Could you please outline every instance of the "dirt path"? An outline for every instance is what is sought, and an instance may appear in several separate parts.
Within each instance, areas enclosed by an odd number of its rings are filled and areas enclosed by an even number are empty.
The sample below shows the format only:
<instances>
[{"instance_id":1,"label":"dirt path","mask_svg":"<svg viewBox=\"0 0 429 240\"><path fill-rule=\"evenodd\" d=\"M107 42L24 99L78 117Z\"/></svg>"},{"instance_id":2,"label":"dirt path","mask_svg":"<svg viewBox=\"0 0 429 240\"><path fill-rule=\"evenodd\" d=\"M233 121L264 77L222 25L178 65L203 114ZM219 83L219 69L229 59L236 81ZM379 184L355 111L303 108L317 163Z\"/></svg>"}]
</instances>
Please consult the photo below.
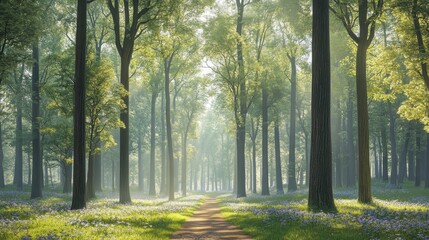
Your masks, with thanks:
<instances>
[{"instance_id":1,"label":"dirt path","mask_svg":"<svg viewBox=\"0 0 429 240\"><path fill-rule=\"evenodd\" d=\"M221 214L219 205L216 201L216 199L212 197L206 200L206 201L182 227L182 229L174 234L170 239L179 239L188 240L203 239L207 240L222 239L241 239L252 240L252 238L241 230L227 222L222 216Z\"/></svg>"}]
</instances>

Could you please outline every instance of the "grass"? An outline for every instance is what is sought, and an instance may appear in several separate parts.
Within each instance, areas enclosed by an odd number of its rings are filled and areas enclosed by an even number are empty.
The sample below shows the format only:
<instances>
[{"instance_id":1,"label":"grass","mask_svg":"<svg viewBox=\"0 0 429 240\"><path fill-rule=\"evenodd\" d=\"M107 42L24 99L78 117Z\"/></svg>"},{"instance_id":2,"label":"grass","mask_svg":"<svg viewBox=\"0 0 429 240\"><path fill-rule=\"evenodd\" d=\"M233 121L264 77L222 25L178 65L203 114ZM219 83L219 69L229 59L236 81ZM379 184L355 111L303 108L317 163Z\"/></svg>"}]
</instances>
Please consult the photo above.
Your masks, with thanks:
<instances>
[{"instance_id":1,"label":"grass","mask_svg":"<svg viewBox=\"0 0 429 240\"><path fill-rule=\"evenodd\" d=\"M115 194L107 193L95 200L89 202L86 209L75 211L69 210L71 203L70 195L53 192L45 192L43 199L29 200L29 192L19 192L6 189L0 192L0 239L167 239L180 228L183 223L203 201L203 195L195 195L178 199L173 202L168 202L166 198L151 198L147 196L133 199L133 203L128 205L119 204Z\"/></svg>"},{"instance_id":2,"label":"grass","mask_svg":"<svg viewBox=\"0 0 429 240\"><path fill-rule=\"evenodd\" d=\"M412 183L408 182L403 185L401 189L389 187L380 182L374 182L372 188L374 199L373 204L367 205L357 203L357 189L338 189L334 191L336 205L338 213L334 214L328 213L312 213L307 210L307 191L303 190L283 195L263 196L251 195L247 198L238 199L228 195L221 198L223 214L227 220L238 226L256 239L378 239L429 239L429 189L415 188Z\"/></svg>"}]
</instances>

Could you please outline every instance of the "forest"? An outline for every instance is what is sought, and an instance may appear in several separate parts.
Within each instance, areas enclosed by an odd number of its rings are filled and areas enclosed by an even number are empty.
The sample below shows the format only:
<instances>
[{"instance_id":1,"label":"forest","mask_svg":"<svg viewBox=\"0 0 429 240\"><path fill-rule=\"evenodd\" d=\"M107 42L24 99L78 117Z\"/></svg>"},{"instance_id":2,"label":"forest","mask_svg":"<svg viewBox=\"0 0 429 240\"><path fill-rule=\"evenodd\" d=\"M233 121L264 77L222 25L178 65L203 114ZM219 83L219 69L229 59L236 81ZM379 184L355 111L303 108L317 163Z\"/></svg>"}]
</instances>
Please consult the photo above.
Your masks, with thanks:
<instances>
[{"instance_id":1,"label":"forest","mask_svg":"<svg viewBox=\"0 0 429 240\"><path fill-rule=\"evenodd\" d=\"M0 239L429 239L429 3L425 0L78 0L0 0Z\"/></svg>"}]
</instances>

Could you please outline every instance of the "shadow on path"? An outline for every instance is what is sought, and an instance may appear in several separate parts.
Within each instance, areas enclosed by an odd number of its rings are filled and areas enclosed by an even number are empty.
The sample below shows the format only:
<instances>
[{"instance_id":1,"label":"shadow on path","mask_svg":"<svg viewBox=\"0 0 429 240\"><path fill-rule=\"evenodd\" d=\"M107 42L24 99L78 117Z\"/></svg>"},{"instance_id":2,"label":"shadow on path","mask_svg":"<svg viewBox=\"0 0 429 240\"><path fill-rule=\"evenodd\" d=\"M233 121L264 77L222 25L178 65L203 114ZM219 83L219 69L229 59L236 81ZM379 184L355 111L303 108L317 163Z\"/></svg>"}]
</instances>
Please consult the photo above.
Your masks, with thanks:
<instances>
[{"instance_id":1,"label":"shadow on path","mask_svg":"<svg viewBox=\"0 0 429 240\"><path fill-rule=\"evenodd\" d=\"M194 214L191 218L186 221L182 227L178 232L174 233L171 239L193 240L200 239L210 240L221 239L241 239L252 240L253 238L243 232L243 231L226 221L221 214L219 205L214 197L210 197Z\"/></svg>"}]
</instances>

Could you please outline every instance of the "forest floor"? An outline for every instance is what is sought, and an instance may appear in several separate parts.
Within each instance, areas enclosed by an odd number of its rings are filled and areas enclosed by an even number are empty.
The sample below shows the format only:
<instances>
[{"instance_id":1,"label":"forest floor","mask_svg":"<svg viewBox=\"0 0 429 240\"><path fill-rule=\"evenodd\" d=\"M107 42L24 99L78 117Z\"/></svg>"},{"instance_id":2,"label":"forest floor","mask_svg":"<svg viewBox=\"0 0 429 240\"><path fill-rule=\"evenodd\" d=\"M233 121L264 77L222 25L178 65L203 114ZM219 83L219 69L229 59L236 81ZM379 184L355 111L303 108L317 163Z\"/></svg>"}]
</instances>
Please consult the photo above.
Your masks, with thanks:
<instances>
[{"instance_id":1,"label":"forest floor","mask_svg":"<svg viewBox=\"0 0 429 240\"><path fill-rule=\"evenodd\" d=\"M52 189L48 187L44 190L44 197L40 199L30 200L30 190L28 186L22 191L16 191L12 185L0 190L0 239L131 239L176 239L288 239L416 239L429 240L429 189L414 186L413 182L406 182L399 189L374 179L372 186L373 204L367 205L357 203L357 188L346 188L334 189L334 196L338 213L314 213L307 211L307 189L281 195L262 196L252 193L246 198L236 198L230 194L214 197L213 193L193 193L187 197L177 197L175 201L169 202L167 198L152 197L136 192L132 193L133 204L118 204L118 193L106 192L98 194L98 198L88 202L86 210L70 211L71 195L59 193L60 189Z\"/></svg>"},{"instance_id":2,"label":"forest floor","mask_svg":"<svg viewBox=\"0 0 429 240\"><path fill-rule=\"evenodd\" d=\"M172 234L180 229L182 225L204 201L205 196L196 194L186 197L177 196L175 201L169 202L166 197L156 198L141 194L132 194L132 204L118 204L118 193L105 192L98 194L98 198L88 202L86 209L70 211L71 195L59 193L50 189L45 189L44 196L40 199L30 200L30 193L28 187L22 191L11 190L12 186L5 190L0 190L0 239L12 240L17 239L25 240L34 239L118 239L146 239L150 240L169 239Z\"/></svg>"},{"instance_id":3,"label":"forest floor","mask_svg":"<svg viewBox=\"0 0 429 240\"><path fill-rule=\"evenodd\" d=\"M191 240L198 239L236 239L251 240L252 238L241 230L225 220L221 213L220 207L215 197L210 197L194 214L192 217L185 222L180 231L176 232L170 239L174 239Z\"/></svg>"},{"instance_id":4,"label":"forest floor","mask_svg":"<svg viewBox=\"0 0 429 240\"><path fill-rule=\"evenodd\" d=\"M231 195L226 195L221 198L222 214L227 220L240 228L255 239L354 239L358 240L367 239L407 239L414 240L418 239L429 240L429 190L422 187L415 187L413 182L405 182L400 189L373 179L372 189L373 197L373 204L358 204L357 199L357 188L342 188L334 190L334 197L338 213L312 213L307 210L307 201L308 191L304 190L278 195L273 191L271 196L263 196L252 194L247 197L238 199Z\"/></svg>"}]
</instances>

